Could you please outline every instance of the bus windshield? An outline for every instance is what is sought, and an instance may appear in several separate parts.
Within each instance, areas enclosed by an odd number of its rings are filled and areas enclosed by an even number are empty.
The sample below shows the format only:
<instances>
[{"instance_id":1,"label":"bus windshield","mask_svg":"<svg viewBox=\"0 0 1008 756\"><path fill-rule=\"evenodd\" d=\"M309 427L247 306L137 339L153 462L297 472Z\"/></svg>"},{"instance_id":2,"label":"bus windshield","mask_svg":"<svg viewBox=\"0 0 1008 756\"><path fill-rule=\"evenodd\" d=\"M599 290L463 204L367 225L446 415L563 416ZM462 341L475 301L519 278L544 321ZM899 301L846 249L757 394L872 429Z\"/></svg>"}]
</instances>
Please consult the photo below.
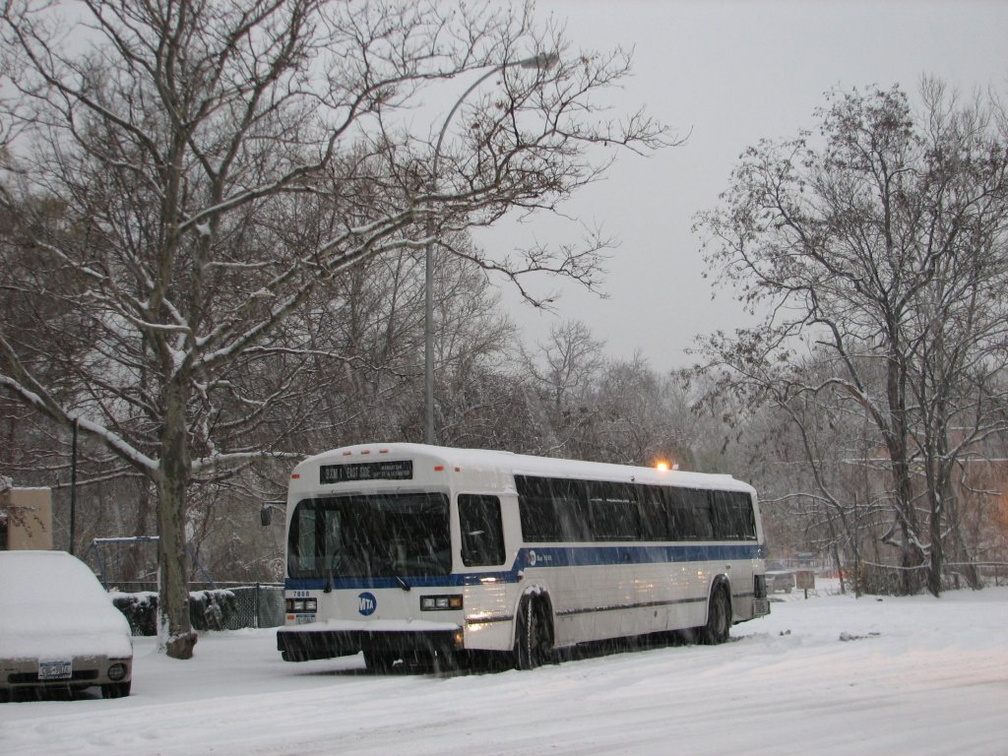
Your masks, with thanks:
<instances>
[{"instance_id":1,"label":"bus windshield","mask_svg":"<svg viewBox=\"0 0 1008 756\"><path fill-rule=\"evenodd\" d=\"M401 580L408 576L447 575L451 570L451 560L448 497L440 493L390 493L370 495L356 495L301 500L295 507L289 530L288 555L288 573L291 578L393 578Z\"/></svg>"}]
</instances>

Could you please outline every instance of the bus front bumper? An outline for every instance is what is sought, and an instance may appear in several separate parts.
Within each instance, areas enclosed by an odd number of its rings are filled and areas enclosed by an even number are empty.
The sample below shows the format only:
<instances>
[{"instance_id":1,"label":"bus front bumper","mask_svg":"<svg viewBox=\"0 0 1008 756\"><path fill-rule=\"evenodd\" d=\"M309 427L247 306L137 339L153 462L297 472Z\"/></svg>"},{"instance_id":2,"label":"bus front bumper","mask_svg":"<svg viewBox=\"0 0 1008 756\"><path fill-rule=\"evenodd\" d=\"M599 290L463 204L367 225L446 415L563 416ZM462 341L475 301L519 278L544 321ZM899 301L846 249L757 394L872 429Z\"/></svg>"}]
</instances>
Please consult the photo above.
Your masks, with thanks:
<instances>
[{"instance_id":1,"label":"bus front bumper","mask_svg":"<svg viewBox=\"0 0 1008 756\"><path fill-rule=\"evenodd\" d=\"M463 646L462 630L456 627L442 629L406 630L320 629L306 630L302 627L284 627L277 630L277 647L285 661L296 662L352 655L362 651L379 653L405 658L433 655L443 652L460 650Z\"/></svg>"}]
</instances>

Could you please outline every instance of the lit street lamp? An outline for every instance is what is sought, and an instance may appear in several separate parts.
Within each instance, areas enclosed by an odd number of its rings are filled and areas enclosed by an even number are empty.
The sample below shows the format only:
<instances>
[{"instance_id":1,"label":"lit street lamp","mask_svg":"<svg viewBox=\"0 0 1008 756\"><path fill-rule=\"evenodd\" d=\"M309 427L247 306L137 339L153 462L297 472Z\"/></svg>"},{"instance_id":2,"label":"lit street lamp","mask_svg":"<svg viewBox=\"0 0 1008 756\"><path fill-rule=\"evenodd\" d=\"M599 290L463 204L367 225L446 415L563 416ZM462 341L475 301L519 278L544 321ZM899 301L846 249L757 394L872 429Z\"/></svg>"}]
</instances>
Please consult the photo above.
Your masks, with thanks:
<instances>
[{"instance_id":1,"label":"lit street lamp","mask_svg":"<svg viewBox=\"0 0 1008 756\"><path fill-rule=\"evenodd\" d=\"M433 233L432 231L426 247L425 259L425 444L435 444L434 413L434 368L433 345L434 334L433 317ZM437 189L441 148L450 121L468 95L487 79L509 67L519 67L527 69L547 70L559 63L559 56L553 52L497 65L481 76L467 88L454 104L445 119L439 134L434 155L430 190L433 195Z\"/></svg>"}]
</instances>

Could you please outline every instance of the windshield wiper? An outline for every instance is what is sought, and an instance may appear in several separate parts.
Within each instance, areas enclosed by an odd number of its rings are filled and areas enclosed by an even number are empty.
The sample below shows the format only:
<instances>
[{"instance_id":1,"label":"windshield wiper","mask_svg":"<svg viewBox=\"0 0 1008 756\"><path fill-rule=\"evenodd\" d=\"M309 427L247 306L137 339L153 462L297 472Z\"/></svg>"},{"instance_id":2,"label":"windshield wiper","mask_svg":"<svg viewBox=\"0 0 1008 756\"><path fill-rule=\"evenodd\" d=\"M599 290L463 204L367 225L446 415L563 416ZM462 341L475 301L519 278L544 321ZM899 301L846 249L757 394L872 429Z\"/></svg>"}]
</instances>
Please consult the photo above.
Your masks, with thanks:
<instances>
[{"instance_id":1,"label":"windshield wiper","mask_svg":"<svg viewBox=\"0 0 1008 756\"><path fill-rule=\"evenodd\" d=\"M393 577L404 591L407 592L411 591L411 585L407 582L403 576L393 571Z\"/></svg>"}]
</instances>

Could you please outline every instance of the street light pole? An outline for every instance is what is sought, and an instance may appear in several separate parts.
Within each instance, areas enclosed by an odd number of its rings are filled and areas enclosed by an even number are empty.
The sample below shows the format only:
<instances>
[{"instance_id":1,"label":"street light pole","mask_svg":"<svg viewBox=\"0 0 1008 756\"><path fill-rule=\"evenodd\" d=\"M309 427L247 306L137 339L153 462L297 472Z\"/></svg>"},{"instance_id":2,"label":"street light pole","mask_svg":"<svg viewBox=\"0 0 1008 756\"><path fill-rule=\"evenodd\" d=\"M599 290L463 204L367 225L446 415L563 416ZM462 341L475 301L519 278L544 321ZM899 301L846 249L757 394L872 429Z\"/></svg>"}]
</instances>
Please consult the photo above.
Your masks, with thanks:
<instances>
[{"instance_id":1,"label":"street light pole","mask_svg":"<svg viewBox=\"0 0 1008 756\"><path fill-rule=\"evenodd\" d=\"M433 313L433 228L434 222L431 218L425 254L425 344L424 348L425 364L425 432L424 439L427 444L436 444L434 420L434 365L433 348L434 336ZM454 115L471 92L489 78L510 67L519 67L527 69L548 70L559 62L559 56L554 53L547 53L516 61L507 62L493 67L470 85L457 100L445 118L436 143L430 185L430 195L436 194L442 145L449 125Z\"/></svg>"}]
</instances>

